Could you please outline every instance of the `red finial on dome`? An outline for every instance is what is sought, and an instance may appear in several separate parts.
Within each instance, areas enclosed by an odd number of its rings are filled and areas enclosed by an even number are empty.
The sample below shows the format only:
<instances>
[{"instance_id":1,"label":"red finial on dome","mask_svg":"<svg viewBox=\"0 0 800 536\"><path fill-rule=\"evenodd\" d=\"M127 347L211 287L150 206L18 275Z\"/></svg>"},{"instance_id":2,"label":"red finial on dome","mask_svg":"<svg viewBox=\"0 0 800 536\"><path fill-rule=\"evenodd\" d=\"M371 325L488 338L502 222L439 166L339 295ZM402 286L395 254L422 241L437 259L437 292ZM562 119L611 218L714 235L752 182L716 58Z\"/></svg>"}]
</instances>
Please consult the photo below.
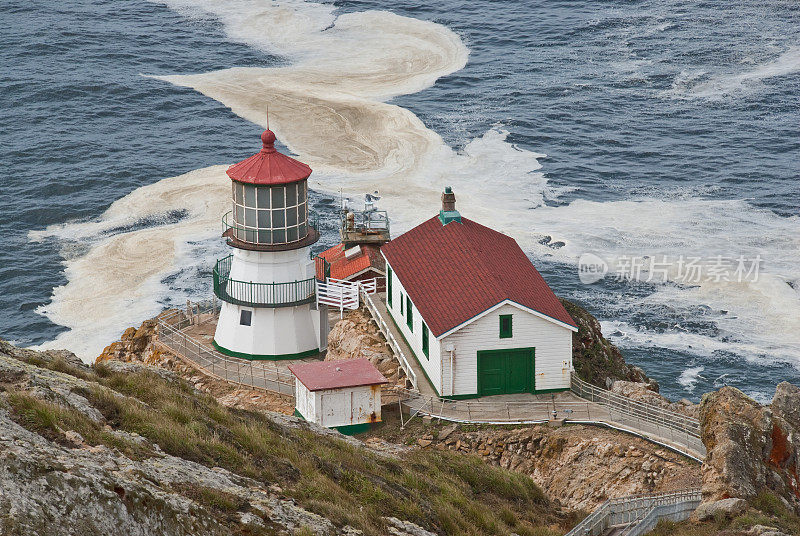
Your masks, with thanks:
<instances>
[{"instance_id":1,"label":"red finial on dome","mask_svg":"<svg viewBox=\"0 0 800 536\"><path fill-rule=\"evenodd\" d=\"M261 138L263 146L263 151L268 152L275 152L274 143L276 140L276 136L271 130L267 129L262 133Z\"/></svg>"},{"instance_id":2,"label":"red finial on dome","mask_svg":"<svg viewBox=\"0 0 800 536\"><path fill-rule=\"evenodd\" d=\"M260 135L263 146L262 150L250 157L230 167L227 171L228 176L235 181L249 184L264 185L275 185L288 184L306 179L312 172L311 168L307 165L277 151L274 146L277 136L268 128Z\"/></svg>"}]
</instances>

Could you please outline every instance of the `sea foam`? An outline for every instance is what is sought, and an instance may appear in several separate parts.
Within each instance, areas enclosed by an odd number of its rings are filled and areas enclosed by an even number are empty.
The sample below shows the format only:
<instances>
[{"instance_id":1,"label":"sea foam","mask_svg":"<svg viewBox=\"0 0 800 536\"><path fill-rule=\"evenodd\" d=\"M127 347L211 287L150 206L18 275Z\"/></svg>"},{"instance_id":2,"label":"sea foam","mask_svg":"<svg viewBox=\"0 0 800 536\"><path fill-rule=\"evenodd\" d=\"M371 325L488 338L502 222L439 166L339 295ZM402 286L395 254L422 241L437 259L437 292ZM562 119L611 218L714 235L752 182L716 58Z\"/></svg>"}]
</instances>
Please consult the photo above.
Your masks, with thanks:
<instances>
[{"instance_id":1,"label":"sea foam","mask_svg":"<svg viewBox=\"0 0 800 536\"><path fill-rule=\"evenodd\" d=\"M714 309L721 335L690 333L679 328L660 333L620 324L615 342L676 348L708 358L723 350L750 359L782 359L797 364L800 353L800 282L794 256L800 245L800 220L753 208L744 201L644 197L626 201L597 202L578 199L568 205L550 206L544 201L561 193L550 188L539 162L543 156L508 144L506 131L500 124L455 151L410 111L386 101L397 95L417 92L465 65L469 53L458 35L441 25L380 11L338 14L332 5L307 2L213 1L170 0L165 4L189 16L220 20L228 38L285 58L285 65L273 68L236 67L212 72L154 77L176 85L192 88L229 107L235 114L263 126L266 106L270 111L270 125L284 144L312 167L311 186L317 190L352 195L380 189L383 207L391 210L395 235L435 213L442 186L451 185L457 193L460 211L517 238L526 251L573 267L582 253L593 252L610 259L625 255L641 258L650 255L731 255L762 256L765 266L758 281L742 283L659 284L645 303L630 303L630 307L680 307L701 303ZM157 312L167 295L186 296L186 288L167 287L162 280L182 268L213 262L212 251L189 253L192 243L215 243L219 217L228 207L229 188L223 165L164 180L135 191L112 205L98 221L54 227L31 237L55 236L63 239L92 237L89 253L64 261L68 284L54 290L52 302L40 311L70 330L45 347L71 347L89 361L124 328ZM150 229L114 232L147 216L176 210L187 211L182 220ZM791 56L751 71L766 76L793 65ZM544 235L551 238L548 246L540 243Z\"/></svg>"}]
</instances>

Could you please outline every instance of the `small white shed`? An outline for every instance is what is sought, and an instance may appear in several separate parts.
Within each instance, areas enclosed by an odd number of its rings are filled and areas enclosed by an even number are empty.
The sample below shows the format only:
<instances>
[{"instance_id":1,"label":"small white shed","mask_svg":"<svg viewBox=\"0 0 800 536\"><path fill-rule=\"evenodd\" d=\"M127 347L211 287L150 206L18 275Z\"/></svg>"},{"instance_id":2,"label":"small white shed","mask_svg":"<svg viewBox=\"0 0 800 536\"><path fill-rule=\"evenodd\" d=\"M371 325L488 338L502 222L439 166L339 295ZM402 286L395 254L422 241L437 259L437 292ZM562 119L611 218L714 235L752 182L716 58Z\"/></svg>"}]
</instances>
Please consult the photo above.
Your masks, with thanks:
<instances>
[{"instance_id":1,"label":"small white shed","mask_svg":"<svg viewBox=\"0 0 800 536\"><path fill-rule=\"evenodd\" d=\"M367 431L372 423L381 422L381 386L389 382L368 359L355 359L351 360L311 362L290 365L289 369L295 377L295 394L296 400L295 415L307 420L349 435Z\"/></svg>"}]
</instances>

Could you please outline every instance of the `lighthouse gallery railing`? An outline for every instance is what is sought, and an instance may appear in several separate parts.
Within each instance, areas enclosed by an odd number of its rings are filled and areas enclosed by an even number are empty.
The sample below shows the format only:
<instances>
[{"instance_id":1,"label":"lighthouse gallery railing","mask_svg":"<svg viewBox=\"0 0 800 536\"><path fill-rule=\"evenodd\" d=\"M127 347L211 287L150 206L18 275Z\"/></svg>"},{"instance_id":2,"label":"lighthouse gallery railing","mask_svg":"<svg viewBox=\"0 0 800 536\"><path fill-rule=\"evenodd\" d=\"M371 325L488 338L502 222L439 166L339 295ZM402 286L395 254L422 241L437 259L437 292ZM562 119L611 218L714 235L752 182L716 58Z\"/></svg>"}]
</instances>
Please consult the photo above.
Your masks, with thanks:
<instances>
[{"instance_id":1,"label":"lighthouse gallery railing","mask_svg":"<svg viewBox=\"0 0 800 536\"><path fill-rule=\"evenodd\" d=\"M254 307L286 307L315 302L316 281L314 277L308 279L291 282L279 283L255 283L236 280L229 277L231 268L232 254L217 261L213 271L213 286L215 295L224 301L238 305Z\"/></svg>"}]
</instances>

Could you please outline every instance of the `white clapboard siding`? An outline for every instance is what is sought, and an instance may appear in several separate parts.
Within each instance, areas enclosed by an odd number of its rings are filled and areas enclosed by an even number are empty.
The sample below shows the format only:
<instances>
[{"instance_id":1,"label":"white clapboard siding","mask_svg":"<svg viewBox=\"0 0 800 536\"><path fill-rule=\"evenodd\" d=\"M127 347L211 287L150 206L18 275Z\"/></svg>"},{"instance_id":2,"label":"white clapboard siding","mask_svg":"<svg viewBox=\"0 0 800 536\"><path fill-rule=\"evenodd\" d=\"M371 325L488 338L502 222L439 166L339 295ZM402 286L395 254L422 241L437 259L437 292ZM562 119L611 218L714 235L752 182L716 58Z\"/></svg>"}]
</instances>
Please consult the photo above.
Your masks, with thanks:
<instances>
[{"instance_id":1,"label":"white clapboard siding","mask_svg":"<svg viewBox=\"0 0 800 536\"><path fill-rule=\"evenodd\" d=\"M443 394L441 390L442 386L441 362L438 356L442 354L438 340L429 332L429 357L426 357L422 350L422 324L423 320L412 300L413 316L413 331L408 328L405 316L401 314L400 298L402 294L404 302L407 295L406 291L393 270L392 271L392 305L389 306L387 296L387 308L405 339L436 390L441 395ZM419 381L424 381L420 377Z\"/></svg>"},{"instance_id":2,"label":"white clapboard siding","mask_svg":"<svg viewBox=\"0 0 800 536\"><path fill-rule=\"evenodd\" d=\"M440 340L442 366L445 383L444 395L467 395L477 393L477 353L481 350L491 350L535 347L535 390L558 389L566 389L570 387L570 370L572 366L572 331L510 304L505 304ZM513 323L512 338L500 339L499 334L499 315L513 314ZM448 342L454 345L454 367L455 371L454 392L450 393L450 354L444 350Z\"/></svg>"},{"instance_id":3,"label":"white clapboard siding","mask_svg":"<svg viewBox=\"0 0 800 536\"><path fill-rule=\"evenodd\" d=\"M346 426L381 421L381 385L371 385L322 390L311 392L298 380L296 380L296 409L307 421L314 422L326 427Z\"/></svg>"},{"instance_id":4,"label":"white clapboard siding","mask_svg":"<svg viewBox=\"0 0 800 536\"><path fill-rule=\"evenodd\" d=\"M307 389L298 379L295 379L295 387L296 409L306 420L320 424L322 422L317 419L316 413L315 394Z\"/></svg>"},{"instance_id":5,"label":"white clapboard siding","mask_svg":"<svg viewBox=\"0 0 800 536\"><path fill-rule=\"evenodd\" d=\"M381 420L380 407L380 385L370 386L363 386L315 391L318 423L326 427L347 426L368 423L373 420L372 413L376 422Z\"/></svg>"}]
</instances>

